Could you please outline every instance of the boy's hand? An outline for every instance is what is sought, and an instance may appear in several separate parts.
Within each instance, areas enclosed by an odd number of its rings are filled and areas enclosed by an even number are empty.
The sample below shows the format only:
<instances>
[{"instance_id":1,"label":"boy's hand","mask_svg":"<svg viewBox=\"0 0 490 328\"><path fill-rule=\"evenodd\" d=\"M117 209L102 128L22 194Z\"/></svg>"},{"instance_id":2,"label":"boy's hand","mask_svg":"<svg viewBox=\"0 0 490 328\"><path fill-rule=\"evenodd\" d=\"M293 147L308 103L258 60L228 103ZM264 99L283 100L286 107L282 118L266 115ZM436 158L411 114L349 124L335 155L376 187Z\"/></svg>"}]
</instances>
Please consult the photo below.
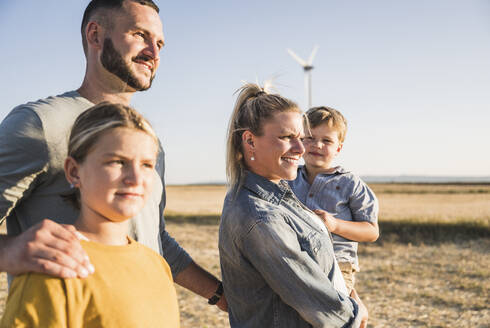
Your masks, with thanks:
<instances>
[{"instance_id":1,"label":"boy's hand","mask_svg":"<svg viewBox=\"0 0 490 328\"><path fill-rule=\"evenodd\" d=\"M314 209L313 212L318 215L325 225L330 232L334 234L337 229L337 219L335 218L329 213L323 210L318 209Z\"/></svg>"},{"instance_id":2,"label":"boy's hand","mask_svg":"<svg viewBox=\"0 0 490 328\"><path fill-rule=\"evenodd\" d=\"M359 297L355 289L352 289L350 296L351 297L355 300L359 307L359 314L361 317L361 321L360 328L365 328L367 327L368 319L368 311L366 307L362 301Z\"/></svg>"},{"instance_id":3,"label":"boy's hand","mask_svg":"<svg viewBox=\"0 0 490 328\"><path fill-rule=\"evenodd\" d=\"M39 272L63 278L85 277L94 272L93 266L91 265L87 255L81 246L74 227L70 225L61 225L49 220L45 220L33 226L19 235L14 237L6 237L1 240L0 262L2 267L2 271L6 271L14 275L30 272Z\"/></svg>"}]
</instances>

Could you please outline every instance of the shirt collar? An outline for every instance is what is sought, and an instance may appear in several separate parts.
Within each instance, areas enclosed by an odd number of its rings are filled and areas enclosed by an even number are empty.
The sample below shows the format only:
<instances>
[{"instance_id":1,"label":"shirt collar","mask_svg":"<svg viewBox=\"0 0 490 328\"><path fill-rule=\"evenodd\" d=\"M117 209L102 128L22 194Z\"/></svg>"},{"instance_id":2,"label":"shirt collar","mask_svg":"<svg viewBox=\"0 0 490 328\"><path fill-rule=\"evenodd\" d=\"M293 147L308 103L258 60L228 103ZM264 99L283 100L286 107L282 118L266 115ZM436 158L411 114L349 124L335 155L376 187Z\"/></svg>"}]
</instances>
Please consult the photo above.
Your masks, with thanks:
<instances>
[{"instance_id":1,"label":"shirt collar","mask_svg":"<svg viewBox=\"0 0 490 328\"><path fill-rule=\"evenodd\" d=\"M292 192L289 186L286 182L282 180L277 184L261 176L249 171L245 171L245 177L243 186L252 192L256 194L261 198L272 203L279 204L285 195Z\"/></svg>"},{"instance_id":2,"label":"shirt collar","mask_svg":"<svg viewBox=\"0 0 490 328\"><path fill-rule=\"evenodd\" d=\"M331 175L335 175L342 174L350 172L351 171L347 170L341 166L336 166L334 169L334 171L330 173L319 173L322 175L326 176ZM299 172L297 173L302 174L302 175L304 179L307 179L307 177L305 165L301 165L298 169Z\"/></svg>"}]
</instances>

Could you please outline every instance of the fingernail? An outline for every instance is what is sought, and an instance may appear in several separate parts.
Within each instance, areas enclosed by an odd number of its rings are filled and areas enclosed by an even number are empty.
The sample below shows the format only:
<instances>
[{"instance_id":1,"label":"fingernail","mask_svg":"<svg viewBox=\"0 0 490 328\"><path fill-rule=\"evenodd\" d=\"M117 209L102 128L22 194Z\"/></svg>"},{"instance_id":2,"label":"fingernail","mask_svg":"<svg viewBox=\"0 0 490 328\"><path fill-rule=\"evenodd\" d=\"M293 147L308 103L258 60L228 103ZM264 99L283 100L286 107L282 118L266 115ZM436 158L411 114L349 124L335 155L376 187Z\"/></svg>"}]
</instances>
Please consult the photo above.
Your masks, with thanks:
<instances>
[{"instance_id":1,"label":"fingernail","mask_svg":"<svg viewBox=\"0 0 490 328\"><path fill-rule=\"evenodd\" d=\"M89 271L92 275L95 271L95 269L93 265L89 263L88 268Z\"/></svg>"},{"instance_id":2,"label":"fingernail","mask_svg":"<svg viewBox=\"0 0 490 328\"><path fill-rule=\"evenodd\" d=\"M86 262L90 262L90 260L88 256L89 255L85 255L84 259L85 259Z\"/></svg>"},{"instance_id":3,"label":"fingernail","mask_svg":"<svg viewBox=\"0 0 490 328\"><path fill-rule=\"evenodd\" d=\"M80 272L80 276L83 278L87 277L89 273L86 269L82 268L81 267L79 274Z\"/></svg>"}]
</instances>

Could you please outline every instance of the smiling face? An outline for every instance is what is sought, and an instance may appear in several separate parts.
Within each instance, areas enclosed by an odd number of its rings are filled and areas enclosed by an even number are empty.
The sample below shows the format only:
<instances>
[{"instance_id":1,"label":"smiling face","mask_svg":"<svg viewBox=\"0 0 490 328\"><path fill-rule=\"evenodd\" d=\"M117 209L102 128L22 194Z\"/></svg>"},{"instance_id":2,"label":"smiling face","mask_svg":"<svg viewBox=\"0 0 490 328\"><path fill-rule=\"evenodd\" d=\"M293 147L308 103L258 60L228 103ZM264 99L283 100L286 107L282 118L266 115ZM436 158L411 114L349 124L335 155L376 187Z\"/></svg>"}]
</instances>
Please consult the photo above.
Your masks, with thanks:
<instances>
[{"instance_id":1,"label":"smiling face","mask_svg":"<svg viewBox=\"0 0 490 328\"><path fill-rule=\"evenodd\" d=\"M338 131L329 126L328 123L323 123L309 130L312 133L307 133L304 139L305 152L304 157L307 168L329 170L334 159L338 154L342 148L342 145L339 140Z\"/></svg>"},{"instance_id":2,"label":"smiling face","mask_svg":"<svg viewBox=\"0 0 490 328\"><path fill-rule=\"evenodd\" d=\"M116 128L103 133L89 152L82 163L75 164L75 175L78 180L74 181L80 192L81 212L83 216L98 219L105 219L115 222L127 220L137 214L143 207L152 189L155 173L154 167L156 162L157 148L155 140L145 132L127 128Z\"/></svg>"},{"instance_id":3,"label":"smiling face","mask_svg":"<svg viewBox=\"0 0 490 328\"><path fill-rule=\"evenodd\" d=\"M150 87L160 61L159 53L164 44L163 27L158 13L151 7L131 1L125 1L121 9L110 13L112 22L112 26L108 28L103 42L103 46L100 57L100 61L103 67L109 72L115 75L134 91L146 90Z\"/></svg>"},{"instance_id":4,"label":"smiling face","mask_svg":"<svg viewBox=\"0 0 490 328\"><path fill-rule=\"evenodd\" d=\"M243 143L246 149L246 161L248 166L251 171L268 179L277 184L281 179L287 180L291 180L295 179L297 172L298 162L304 152L304 148L301 139L303 131L301 114L294 111L287 111L285 112L277 112L272 117L264 123L262 129L263 133L261 136L257 136L248 131L243 134ZM249 159L253 153L254 161Z\"/></svg>"}]
</instances>

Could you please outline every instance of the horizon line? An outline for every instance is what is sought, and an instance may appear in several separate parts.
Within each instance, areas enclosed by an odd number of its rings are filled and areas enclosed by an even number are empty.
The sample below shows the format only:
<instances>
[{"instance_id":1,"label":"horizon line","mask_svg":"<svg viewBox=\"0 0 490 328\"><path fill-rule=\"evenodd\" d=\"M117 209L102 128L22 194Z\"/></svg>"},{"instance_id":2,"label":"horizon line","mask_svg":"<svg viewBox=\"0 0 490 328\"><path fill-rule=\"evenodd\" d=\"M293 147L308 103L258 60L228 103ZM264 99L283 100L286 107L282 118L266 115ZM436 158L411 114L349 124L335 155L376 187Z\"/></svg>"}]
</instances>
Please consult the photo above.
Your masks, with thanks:
<instances>
[{"instance_id":1,"label":"horizon line","mask_svg":"<svg viewBox=\"0 0 490 328\"><path fill-rule=\"evenodd\" d=\"M427 175L414 175L402 174L400 175L363 175L359 176L367 183L418 183L423 184L438 183L442 184L455 183L459 184L464 183L470 183L475 184L481 183L486 184L490 184L490 175L486 176L477 176L463 175L459 176ZM219 186L226 185L226 181L218 180L202 182L171 183L165 184L168 186L193 186L214 185Z\"/></svg>"}]
</instances>

